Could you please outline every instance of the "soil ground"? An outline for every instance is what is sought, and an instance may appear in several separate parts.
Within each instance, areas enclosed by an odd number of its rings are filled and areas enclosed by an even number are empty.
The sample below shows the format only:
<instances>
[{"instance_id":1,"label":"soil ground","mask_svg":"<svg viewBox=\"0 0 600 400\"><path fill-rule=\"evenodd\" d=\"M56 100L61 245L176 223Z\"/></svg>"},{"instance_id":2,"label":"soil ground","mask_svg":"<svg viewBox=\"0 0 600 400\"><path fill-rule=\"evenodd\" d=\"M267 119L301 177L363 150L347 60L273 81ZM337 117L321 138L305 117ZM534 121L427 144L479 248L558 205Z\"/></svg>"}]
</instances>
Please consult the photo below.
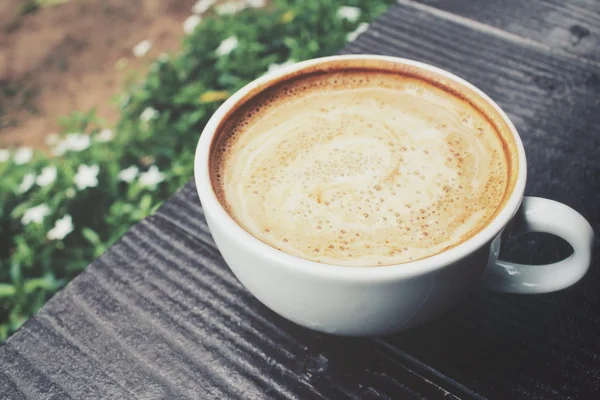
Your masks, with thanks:
<instances>
[{"instance_id":1,"label":"soil ground","mask_svg":"<svg viewBox=\"0 0 600 400\"><path fill-rule=\"evenodd\" d=\"M20 145L43 147L45 135L58 131L58 118L74 111L86 111L95 107L99 116L110 122L117 121L118 111L112 100L122 91L127 81L142 76L148 64L160 53L176 51L184 34L182 24L190 14L195 0L71 0L59 5L39 8L30 12L23 12L23 7L32 0L0 0L0 147ZM154 43L148 55L141 58L133 57L132 48L146 38Z\"/></svg>"}]
</instances>

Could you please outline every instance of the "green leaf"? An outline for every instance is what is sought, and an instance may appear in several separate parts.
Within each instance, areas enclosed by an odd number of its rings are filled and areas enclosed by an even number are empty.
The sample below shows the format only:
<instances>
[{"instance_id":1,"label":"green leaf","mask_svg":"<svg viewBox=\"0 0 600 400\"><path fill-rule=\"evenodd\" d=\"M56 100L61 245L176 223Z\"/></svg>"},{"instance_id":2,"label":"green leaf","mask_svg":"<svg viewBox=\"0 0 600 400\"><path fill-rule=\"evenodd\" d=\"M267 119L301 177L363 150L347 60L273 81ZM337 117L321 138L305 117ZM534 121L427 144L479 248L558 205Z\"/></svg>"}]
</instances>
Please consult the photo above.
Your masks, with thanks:
<instances>
[{"instance_id":1,"label":"green leaf","mask_svg":"<svg viewBox=\"0 0 600 400\"><path fill-rule=\"evenodd\" d=\"M21 264L15 260L11 260L10 274L11 282L16 285L20 285L22 281L22 277Z\"/></svg>"},{"instance_id":2,"label":"green leaf","mask_svg":"<svg viewBox=\"0 0 600 400\"><path fill-rule=\"evenodd\" d=\"M6 340L6 339L8 336L9 328L8 324L0 324L0 343L1 343Z\"/></svg>"},{"instance_id":3,"label":"green leaf","mask_svg":"<svg viewBox=\"0 0 600 400\"><path fill-rule=\"evenodd\" d=\"M31 266L34 262L35 258L35 254L33 250L24 236L19 236L15 238L16 251L14 252L12 257L14 261L20 262L20 265L27 267Z\"/></svg>"},{"instance_id":4,"label":"green leaf","mask_svg":"<svg viewBox=\"0 0 600 400\"><path fill-rule=\"evenodd\" d=\"M11 218L16 220L17 219L21 218L27 209L31 207L31 204L28 202L23 202L14 208L10 213Z\"/></svg>"},{"instance_id":5,"label":"green leaf","mask_svg":"<svg viewBox=\"0 0 600 400\"><path fill-rule=\"evenodd\" d=\"M155 212L159 209L162 204L162 202L160 202L156 204L151 208L150 213L151 214L155 214Z\"/></svg>"},{"instance_id":6,"label":"green leaf","mask_svg":"<svg viewBox=\"0 0 600 400\"><path fill-rule=\"evenodd\" d=\"M41 278L29 279L24 284L24 293L30 294L40 289L51 292L53 292L59 288L64 284L64 280L58 280L50 273Z\"/></svg>"},{"instance_id":7,"label":"green leaf","mask_svg":"<svg viewBox=\"0 0 600 400\"><path fill-rule=\"evenodd\" d=\"M140 209L144 211L148 211L151 209L152 203L152 197L150 194L146 194L144 195L143 195L141 200L140 203Z\"/></svg>"},{"instance_id":8,"label":"green leaf","mask_svg":"<svg viewBox=\"0 0 600 400\"><path fill-rule=\"evenodd\" d=\"M32 279L25 281L24 286L24 292L29 294L38 289L51 289L53 286L51 282L44 278L35 278L37 279Z\"/></svg>"},{"instance_id":9,"label":"green leaf","mask_svg":"<svg viewBox=\"0 0 600 400\"><path fill-rule=\"evenodd\" d=\"M81 230L83 235L91 244L96 245L100 244L101 242L100 236L93 230L87 227L85 227Z\"/></svg>"},{"instance_id":10,"label":"green leaf","mask_svg":"<svg viewBox=\"0 0 600 400\"><path fill-rule=\"evenodd\" d=\"M16 292L17 291L16 289L13 285L5 283L0 283L0 298L5 298L13 296Z\"/></svg>"}]
</instances>

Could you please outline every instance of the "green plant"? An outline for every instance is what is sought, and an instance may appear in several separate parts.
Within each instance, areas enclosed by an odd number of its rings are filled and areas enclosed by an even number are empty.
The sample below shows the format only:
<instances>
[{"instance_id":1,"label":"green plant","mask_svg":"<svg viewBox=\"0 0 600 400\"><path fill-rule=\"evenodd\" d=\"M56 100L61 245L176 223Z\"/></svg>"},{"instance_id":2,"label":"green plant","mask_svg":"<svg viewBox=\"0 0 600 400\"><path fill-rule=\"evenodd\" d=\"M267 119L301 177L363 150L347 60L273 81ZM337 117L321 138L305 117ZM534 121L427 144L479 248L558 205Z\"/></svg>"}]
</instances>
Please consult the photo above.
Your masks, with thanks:
<instances>
[{"instance_id":1,"label":"green plant","mask_svg":"<svg viewBox=\"0 0 600 400\"><path fill-rule=\"evenodd\" d=\"M152 213L167 198L192 177L194 151L198 136L211 115L229 95L278 64L334 54L346 44L349 35L386 9L391 0L312 0L300 2L277 0L264 9L249 8L235 14L205 16L194 32L184 39L179 53L173 56L163 55L150 65L147 76L141 83L131 86L120 100L121 117L114 130L101 129L103 122L98 120L93 112L77 113L61 120L64 134L51 145L55 158L38 152L31 157L28 150L0 150L0 294L0 342L42 306L45 301L104 251L136 222ZM361 11L347 7L340 13L341 6L357 6Z\"/></svg>"}]
</instances>

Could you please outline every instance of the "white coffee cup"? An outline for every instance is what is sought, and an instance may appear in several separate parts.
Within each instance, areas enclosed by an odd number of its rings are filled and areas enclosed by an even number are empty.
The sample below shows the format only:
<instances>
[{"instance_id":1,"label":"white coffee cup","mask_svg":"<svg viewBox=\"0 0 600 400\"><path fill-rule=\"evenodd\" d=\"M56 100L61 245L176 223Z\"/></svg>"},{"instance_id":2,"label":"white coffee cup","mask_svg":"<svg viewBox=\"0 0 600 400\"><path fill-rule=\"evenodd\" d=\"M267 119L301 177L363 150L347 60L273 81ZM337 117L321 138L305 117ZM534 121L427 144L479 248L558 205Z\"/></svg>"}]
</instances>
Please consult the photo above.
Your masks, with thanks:
<instances>
[{"instance_id":1,"label":"white coffee cup","mask_svg":"<svg viewBox=\"0 0 600 400\"><path fill-rule=\"evenodd\" d=\"M484 93L464 80L444 70L419 62L392 57L368 55L346 55L316 59L296 64L258 78L234 94L215 112L202 133L195 156L195 181L206 219L215 241L227 264L243 285L261 302L280 315L303 326L327 333L356 336L385 334L406 329L431 319L456 304L479 285L490 290L515 293L541 293L559 290L572 285L584 276L590 264L594 233L589 223L578 213L566 205L547 199L523 196L527 175L525 152L517 131L505 113ZM382 62L413 66L436 74L474 93L497 111L514 135L518 160L518 173L512 193L502 208L484 229L459 245L427 258L398 265L375 267L353 267L328 265L299 258L270 247L241 228L224 209L213 190L210 176L209 161L211 145L219 127L237 106L265 88L287 76L298 75L307 70L328 69L335 63L346 62ZM499 257L500 235L510 220L516 232L547 232L561 237L573 247L574 253L564 260L553 264L531 266L502 261Z\"/></svg>"}]
</instances>

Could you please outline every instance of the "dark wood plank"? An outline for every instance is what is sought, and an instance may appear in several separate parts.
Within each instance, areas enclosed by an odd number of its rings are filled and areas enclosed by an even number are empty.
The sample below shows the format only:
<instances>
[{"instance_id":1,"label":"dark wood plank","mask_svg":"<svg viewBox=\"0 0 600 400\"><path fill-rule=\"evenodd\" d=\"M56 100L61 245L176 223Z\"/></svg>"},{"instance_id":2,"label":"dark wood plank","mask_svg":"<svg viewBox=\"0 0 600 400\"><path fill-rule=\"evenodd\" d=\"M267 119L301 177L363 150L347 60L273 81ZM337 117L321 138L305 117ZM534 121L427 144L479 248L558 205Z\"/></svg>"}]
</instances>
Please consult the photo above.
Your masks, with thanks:
<instances>
[{"instance_id":1,"label":"dark wood plank","mask_svg":"<svg viewBox=\"0 0 600 400\"><path fill-rule=\"evenodd\" d=\"M77 399L233 398L248 399L277 398L290 399L367 398L454 398L452 385L436 385L428 379L428 371L413 371L382 348L376 349L366 340L340 339L322 335L301 328L271 313L248 293L228 270L213 243L196 201L181 208L181 197L189 197L195 188L189 184L154 216L136 226L121 240L55 297L30 321L0 349L0 392L2 398ZM174 209L178 212L167 220L164 216Z\"/></svg>"},{"instance_id":2,"label":"dark wood plank","mask_svg":"<svg viewBox=\"0 0 600 400\"><path fill-rule=\"evenodd\" d=\"M458 15L543 44L553 49L559 49L597 62L600 61L600 2L595 0L437 0L414 0L427 6L451 13L446 17L453 19ZM410 4L413 0L400 0L400 3Z\"/></svg>"},{"instance_id":3,"label":"dark wood plank","mask_svg":"<svg viewBox=\"0 0 600 400\"><path fill-rule=\"evenodd\" d=\"M476 30L468 21L445 19L412 4L400 4L375 24L347 52L369 52L413 58L443 67L466 78L491 95L508 113L522 135L528 156L529 176L526 193L556 199L576 208L588 218L596 231L600 231L600 164L596 151L600 146L600 137L596 132L600 122L600 67L564 54L555 54L535 44L514 40L483 30ZM481 394L497 398L591 398L600 391L600 338L597 333L600 326L600 303L597 289L600 282L600 252L596 251L591 270L582 282L563 292L538 296L513 296L475 292L464 305L428 326L385 340L391 347L408 353ZM542 262L555 261L562 251L557 245L549 247L546 239L532 238L519 246L514 239L504 248L511 258ZM528 246L536 248L536 257L526 250ZM600 249L600 239L596 237L596 250Z\"/></svg>"}]
</instances>

